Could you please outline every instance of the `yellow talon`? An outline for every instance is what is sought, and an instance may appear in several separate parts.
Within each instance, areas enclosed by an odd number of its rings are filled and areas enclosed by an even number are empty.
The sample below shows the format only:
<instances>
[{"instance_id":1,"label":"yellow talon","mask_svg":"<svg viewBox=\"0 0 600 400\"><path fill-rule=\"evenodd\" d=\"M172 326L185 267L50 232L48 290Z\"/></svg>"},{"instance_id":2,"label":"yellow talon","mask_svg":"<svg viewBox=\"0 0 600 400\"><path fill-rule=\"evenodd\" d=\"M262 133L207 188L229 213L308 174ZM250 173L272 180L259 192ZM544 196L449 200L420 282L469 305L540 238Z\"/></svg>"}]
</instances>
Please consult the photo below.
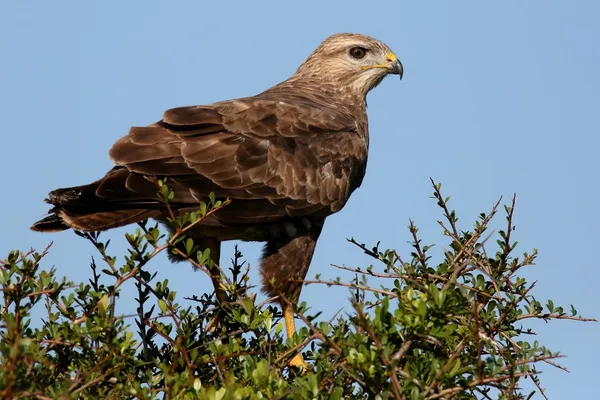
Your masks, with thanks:
<instances>
[{"instance_id":1,"label":"yellow talon","mask_svg":"<svg viewBox=\"0 0 600 400\"><path fill-rule=\"evenodd\" d=\"M300 368L302 372L304 372L308 370L308 366L307 364L300 353L298 353L289 361L288 365L291 367L295 367Z\"/></svg>"}]
</instances>

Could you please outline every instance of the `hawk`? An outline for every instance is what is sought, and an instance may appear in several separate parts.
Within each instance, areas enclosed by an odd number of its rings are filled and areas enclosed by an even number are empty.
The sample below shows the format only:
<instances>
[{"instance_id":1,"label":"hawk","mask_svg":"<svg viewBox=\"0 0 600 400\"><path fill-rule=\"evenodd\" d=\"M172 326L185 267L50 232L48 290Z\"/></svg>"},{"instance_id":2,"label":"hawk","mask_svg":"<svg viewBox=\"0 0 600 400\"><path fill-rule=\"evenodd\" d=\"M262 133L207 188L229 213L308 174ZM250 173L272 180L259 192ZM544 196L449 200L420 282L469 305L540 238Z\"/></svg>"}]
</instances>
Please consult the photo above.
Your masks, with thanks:
<instances>
[{"instance_id":1,"label":"hawk","mask_svg":"<svg viewBox=\"0 0 600 400\"><path fill-rule=\"evenodd\" d=\"M290 78L257 95L205 105L174 108L165 111L161 120L148 126L131 128L127 135L116 141L109 154L115 165L104 177L90 184L51 191L46 201L53 206L48 216L32 225L32 230L41 232L65 230L100 231L135 223L149 218L165 221L167 209L157 195L157 187L150 177L167 178L169 187L175 193L170 207L181 213L197 209L199 201L207 201L211 192L218 197L232 199L230 204L207 218L188 234L201 249L210 248L211 259L218 265L221 241L234 240L266 242L260 265L264 291L270 296L284 296L281 302L289 338L295 333L293 305L297 303L325 218L342 209L355 189L360 186L366 171L369 142L366 95L389 74L403 75L403 67L396 55L382 42L364 35L343 33L334 35L323 41ZM220 275L213 265L210 273L217 290ZM289 364L298 366L306 366L299 353Z\"/></svg>"}]
</instances>

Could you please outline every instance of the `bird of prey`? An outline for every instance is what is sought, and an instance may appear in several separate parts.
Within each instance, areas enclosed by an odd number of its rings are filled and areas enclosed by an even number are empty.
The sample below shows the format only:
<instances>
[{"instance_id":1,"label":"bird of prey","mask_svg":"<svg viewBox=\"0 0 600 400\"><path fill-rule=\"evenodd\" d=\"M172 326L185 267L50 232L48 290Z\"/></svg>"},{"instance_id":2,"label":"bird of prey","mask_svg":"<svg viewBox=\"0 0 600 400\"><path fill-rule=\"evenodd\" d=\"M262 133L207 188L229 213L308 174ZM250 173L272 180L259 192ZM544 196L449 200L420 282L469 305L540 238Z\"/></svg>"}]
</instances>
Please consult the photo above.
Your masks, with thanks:
<instances>
[{"instance_id":1,"label":"bird of prey","mask_svg":"<svg viewBox=\"0 0 600 400\"><path fill-rule=\"evenodd\" d=\"M366 95L389 74L403 75L403 67L396 55L382 42L364 35L344 33L331 36L322 42L290 78L257 95L205 105L174 108L165 111L161 120L148 126L130 128L128 134L117 141L109 152L115 165L104 177L90 184L51 191L46 201L52 205L49 215L32 226L35 231L58 231L70 228L83 231L101 231L134 223L150 218L165 222L167 209L158 197L156 184L151 178L167 178L169 187L175 193L170 207L181 213L197 209L199 201L207 201L211 192L219 198L229 198L231 203L206 219L188 234L201 249L209 248L213 261L218 265L221 241L234 240L266 242L260 265L264 291L270 296L284 296L288 301L281 301L288 337L295 333L293 305L297 303L325 218L343 208L353 191L361 185L366 170L369 141ZM298 366L306 366L299 353L289 364Z\"/></svg>"}]
</instances>

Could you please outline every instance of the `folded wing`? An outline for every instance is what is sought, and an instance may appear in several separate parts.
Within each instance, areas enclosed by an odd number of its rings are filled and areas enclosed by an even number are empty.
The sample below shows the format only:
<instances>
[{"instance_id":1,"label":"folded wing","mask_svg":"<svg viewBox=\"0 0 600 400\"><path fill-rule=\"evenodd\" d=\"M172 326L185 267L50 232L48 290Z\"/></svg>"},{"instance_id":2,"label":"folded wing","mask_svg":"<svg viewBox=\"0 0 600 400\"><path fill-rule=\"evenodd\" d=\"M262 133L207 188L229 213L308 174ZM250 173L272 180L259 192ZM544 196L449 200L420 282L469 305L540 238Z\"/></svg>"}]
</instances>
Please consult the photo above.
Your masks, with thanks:
<instances>
[{"instance_id":1,"label":"folded wing","mask_svg":"<svg viewBox=\"0 0 600 400\"><path fill-rule=\"evenodd\" d=\"M148 127L135 127L114 145L110 154L115 163L136 174L166 176L175 183L175 201L189 202L191 197L198 200L205 199L211 191L219 197L228 197L235 201L218 214L219 221L226 223L258 223L271 221L286 216L303 216L318 213L329 214L339 210L362 179L366 160L366 144L358 133L353 119L336 110L303 103L294 103L251 98L218 103L208 106L181 107L166 111L162 120Z\"/></svg>"}]
</instances>

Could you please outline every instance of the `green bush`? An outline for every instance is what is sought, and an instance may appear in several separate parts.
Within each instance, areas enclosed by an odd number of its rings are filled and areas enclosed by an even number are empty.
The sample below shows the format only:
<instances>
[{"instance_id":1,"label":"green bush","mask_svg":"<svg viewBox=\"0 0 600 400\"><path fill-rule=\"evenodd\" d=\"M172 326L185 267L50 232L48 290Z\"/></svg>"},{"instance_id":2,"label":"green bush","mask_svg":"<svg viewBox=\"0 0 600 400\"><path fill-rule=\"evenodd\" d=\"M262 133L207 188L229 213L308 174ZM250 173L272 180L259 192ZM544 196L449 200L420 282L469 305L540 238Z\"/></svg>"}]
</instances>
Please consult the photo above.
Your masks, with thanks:
<instances>
[{"instance_id":1,"label":"green bush","mask_svg":"<svg viewBox=\"0 0 600 400\"><path fill-rule=\"evenodd\" d=\"M293 339L284 340L280 311L268 302L257 304L254 294L248 292L247 271L236 248L231 268L224 272L223 283L233 302L219 308L212 293L180 300L166 281L144 269L148 261L163 251L179 251L173 245L183 240L189 257L200 267L209 257L184 236L187 229L228 204L214 200L199 206L199 211L170 221L174 233L166 234L145 222L125 237L130 245L125 263L118 266L97 233L78 233L95 245L102 259L102 267L92 261L90 282L78 283L59 278L55 269L43 270L41 265L48 249L40 253L12 251L1 264L0 285L3 294L0 333L0 394L2 398L203 399L466 399L485 398L520 399L532 396L521 388L524 379L531 379L542 393L536 365L544 362L556 367L557 354L534 340L526 320L573 319L586 322L572 306L566 311L549 300L544 304L533 297L532 285L519 275L521 269L534 263L537 251L514 256L513 223L514 200L504 208L506 227L497 233L487 233L488 226L500 207L500 202L487 214L481 214L471 230L460 230L455 212L449 209L438 185L434 185L434 196L444 215L440 227L448 238L441 262L432 262L429 246L423 244L412 221L408 227L414 251L404 259L395 250L382 250L350 241L376 260L375 265L362 269L339 267L353 272L357 278L351 282L321 280L318 276L306 283L347 286L352 295L352 311L331 321L320 321L301 304L296 311L304 326ZM116 316L115 307L122 284L133 280L138 292L137 316ZM286 364L300 350L309 363L309 371L297 371ZM45 307L45 317L32 328L31 314L34 307ZM375 288L368 280L384 283ZM165 200L169 197L168 189L162 189Z\"/></svg>"}]
</instances>

